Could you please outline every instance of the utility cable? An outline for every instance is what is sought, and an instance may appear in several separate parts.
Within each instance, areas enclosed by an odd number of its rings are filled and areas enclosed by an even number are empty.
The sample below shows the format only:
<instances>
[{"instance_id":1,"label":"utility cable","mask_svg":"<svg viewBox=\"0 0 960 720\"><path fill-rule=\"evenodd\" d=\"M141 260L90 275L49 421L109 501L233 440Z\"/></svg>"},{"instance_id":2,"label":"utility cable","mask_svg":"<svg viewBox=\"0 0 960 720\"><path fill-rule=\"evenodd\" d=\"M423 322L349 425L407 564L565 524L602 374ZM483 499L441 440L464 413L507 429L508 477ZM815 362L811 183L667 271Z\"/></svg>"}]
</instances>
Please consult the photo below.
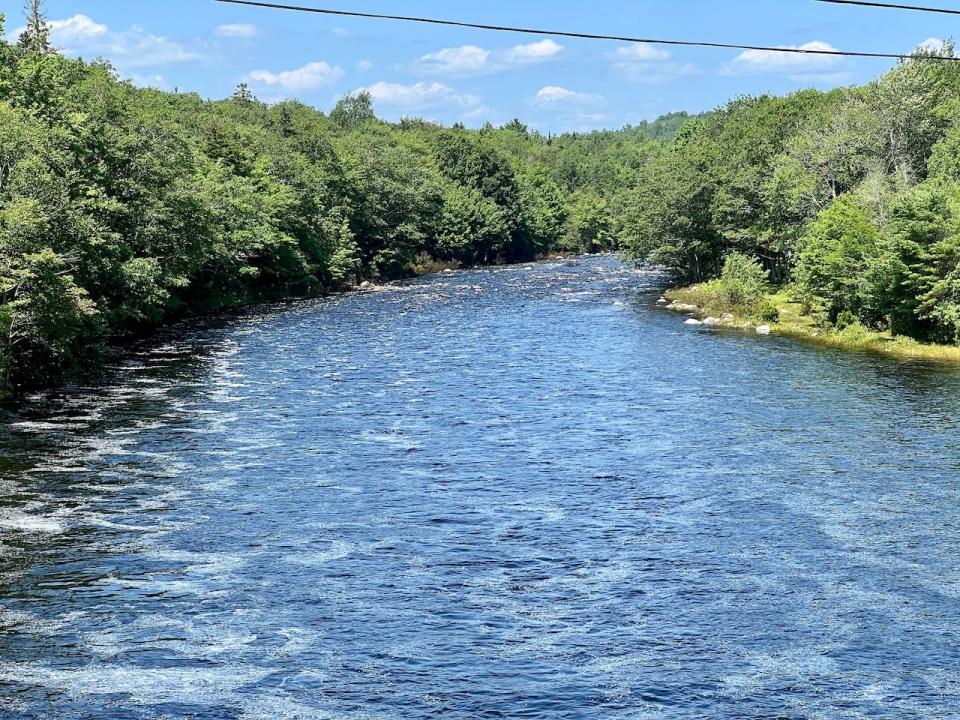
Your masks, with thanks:
<instances>
[{"instance_id":1,"label":"utility cable","mask_svg":"<svg viewBox=\"0 0 960 720\"><path fill-rule=\"evenodd\" d=\"M262 8L303 12L335 16L400 21L492 31L595 40L601 40L654 45L716 48L809 55L908 60L912 59L954 61L960 58L931 55L917 55L898 53L856 52L829 49L792 47L776 47L713 42L656 39L516 27L484 24L420 17L371 13L321 8L248 0L214 0L218 2Z\"/></svg>"},{"instance_id":2,"label":"utility cable","mask_svg":"<svg viewBox=\"0 0 960 720\"><path fill-rule=\"evenodd\" d=\"M902 4L872 1L866 0L816 0L817 2L862 7L892 9L913 11L954 15L960 15L960 9L952 9Z\"/></svg>"}]
</instances>

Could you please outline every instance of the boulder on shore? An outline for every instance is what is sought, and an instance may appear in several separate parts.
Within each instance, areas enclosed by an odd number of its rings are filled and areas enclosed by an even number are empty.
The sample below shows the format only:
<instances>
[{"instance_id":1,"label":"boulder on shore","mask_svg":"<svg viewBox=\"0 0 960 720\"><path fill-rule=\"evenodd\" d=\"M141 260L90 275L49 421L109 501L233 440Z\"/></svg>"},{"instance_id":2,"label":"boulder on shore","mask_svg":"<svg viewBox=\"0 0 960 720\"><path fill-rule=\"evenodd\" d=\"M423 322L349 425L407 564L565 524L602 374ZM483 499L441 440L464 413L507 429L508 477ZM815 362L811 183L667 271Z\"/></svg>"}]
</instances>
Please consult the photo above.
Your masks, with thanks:
<instances>
[{"instance_id":1,"label":"boulder on shore","mask_svg":"<svg viewBox=\"0 0 960 720\"><path fill-rule=\"evenodd\" d=\"M733 314L729 313L725 313L721 315L720 320L724 323L730 323L735 322L736 318Z\"/></svg>"},{"instance_id":2,"label":"boulder on shore","mask_svg":"<svg viewBox=\"0 0 960 720\"><path fill-rule=\"evenodd\" d=\"M689 312L691 313L696 312L699 310L698 306L690 304L680 303L675 302L668 306L668 309L679 312Z\"/></svg>"},{"instance_id":3,"label":"boulder on shore","mask_svg":"<svg viewBox=\"0 0 960 720\"><path fill-rule=\"evenodd\" d=\"M769 325L761 325L756 328L757 334L764 335L771 335L772 330Z\"/></svg>"},{"instance_id":4,"label":"boulder on shore","mask_svg":"<svg viewBox=\"0 0 960 720\"><path fill-rule=\"evenodd\" d=\"M703 324L707 326L717 326L721 324L721 319L714 317L709 317L703 320Z\"/></svg>"},{"instance_id":5,"label":"boulder on shore","mask_svg":"<svg viewBox=\"0 0 960 720\"><path fill-rule=\"evenodd\" d=\"M359 288L362 290L368 290L373 288L373 284L369 281L365 281L360 284Z\"/></svg>"}]
</instances>

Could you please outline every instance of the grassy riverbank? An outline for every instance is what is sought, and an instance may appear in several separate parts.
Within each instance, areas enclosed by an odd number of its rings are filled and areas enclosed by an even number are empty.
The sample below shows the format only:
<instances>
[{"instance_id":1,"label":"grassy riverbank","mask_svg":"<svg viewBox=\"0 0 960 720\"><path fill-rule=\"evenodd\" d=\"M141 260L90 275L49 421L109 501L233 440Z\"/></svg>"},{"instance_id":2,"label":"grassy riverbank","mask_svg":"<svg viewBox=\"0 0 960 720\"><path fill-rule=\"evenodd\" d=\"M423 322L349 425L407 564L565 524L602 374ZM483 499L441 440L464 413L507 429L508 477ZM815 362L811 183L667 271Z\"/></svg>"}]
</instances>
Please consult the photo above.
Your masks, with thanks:
<instances>
[{"instance_id":1,"label":"grassy riverbank","mask_svg":"<svg viewBox=\"0 0 960 720\"><path fill-rule=\"evenodd\" d=\"M856 322L843 329L821 326L814 317L804 313L802 305L793 298L787 290L781 288L765 294L761 302L746 306L728 303L708 283L670 290L664 295L674 304L674 308L683 310L682 306L696 306L695 314L702 319L710 317L720 318L725 314L733 315L735 319L722 325L753 331L763 325L769 326L772 335L788 337L832 348L880 353L888 356L960 365L960 347L947 345L922 343L909 338L871 330ZM772 319L771 308L775 308L777 320Z\"/></svg>"}]
</instances>

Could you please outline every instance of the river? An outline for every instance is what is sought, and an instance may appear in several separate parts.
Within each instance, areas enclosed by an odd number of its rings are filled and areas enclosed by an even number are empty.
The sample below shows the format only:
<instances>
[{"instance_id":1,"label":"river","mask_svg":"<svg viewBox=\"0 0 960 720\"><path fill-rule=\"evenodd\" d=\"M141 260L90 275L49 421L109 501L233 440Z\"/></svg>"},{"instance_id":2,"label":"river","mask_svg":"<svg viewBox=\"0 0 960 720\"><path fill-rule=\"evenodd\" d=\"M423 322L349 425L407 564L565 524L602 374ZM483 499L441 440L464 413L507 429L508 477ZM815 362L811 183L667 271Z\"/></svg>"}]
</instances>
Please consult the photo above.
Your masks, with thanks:
<instances>
[{"instance_id":1,"label":"river","mask_svg":"<svg viewBox=\"0 0 960 720\"><path fill-rule=\"evenodd\" d=\"M0 717L68 719L421 718L960 718L960 373L944 368L818 348L772 337L692 327L654 305L665 278L606 257L432 276L376 292L292 304L178 326L115 359L104 381L26 400L0 426Z\"/></svg>"}]
</instances>

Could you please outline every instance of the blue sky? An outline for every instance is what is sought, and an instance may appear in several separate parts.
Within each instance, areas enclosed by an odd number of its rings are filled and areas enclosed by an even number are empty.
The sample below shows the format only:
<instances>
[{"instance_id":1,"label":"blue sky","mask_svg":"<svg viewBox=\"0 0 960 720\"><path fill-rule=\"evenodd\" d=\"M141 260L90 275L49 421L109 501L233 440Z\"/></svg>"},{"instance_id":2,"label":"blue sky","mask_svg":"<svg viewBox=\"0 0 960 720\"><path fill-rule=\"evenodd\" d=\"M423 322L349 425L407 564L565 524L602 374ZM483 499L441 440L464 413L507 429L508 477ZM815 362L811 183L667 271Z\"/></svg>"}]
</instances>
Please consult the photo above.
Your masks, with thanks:
<instances>
[{"instance_id":1,"label":"blue sky","mask_svg":"<svg viewBox=\"0 0 960 720\"><path fill-rule=\"evenodd\" d=\"M210 99L228 96L239 82L247 82L265 102L295 97L327 111L344 94L364 87L374 94L379 115L391 119L412 115L446 123L500 124L518 116L534 128L553 132L623 126L676 110L703 111L742 94L783 93L807 87L826 88L867 81L892 65L884 60L835 59L704 49L691 49L518 35L247 8L204 0L47 0L56 45L69 54L110 60L122 75L139 84L197 92ZM782 46L822 45L847 50L907 52L925 41L957 36L960 20L929 14L832 6L807 0L598 0L588 3L559 0L490 0L482 4L433 0L302 0L301 4L361 11L430 16L467 21L600 33ZM21 0L0 0L10 34L22 25Z\"/></svg>"}]
</instances>

